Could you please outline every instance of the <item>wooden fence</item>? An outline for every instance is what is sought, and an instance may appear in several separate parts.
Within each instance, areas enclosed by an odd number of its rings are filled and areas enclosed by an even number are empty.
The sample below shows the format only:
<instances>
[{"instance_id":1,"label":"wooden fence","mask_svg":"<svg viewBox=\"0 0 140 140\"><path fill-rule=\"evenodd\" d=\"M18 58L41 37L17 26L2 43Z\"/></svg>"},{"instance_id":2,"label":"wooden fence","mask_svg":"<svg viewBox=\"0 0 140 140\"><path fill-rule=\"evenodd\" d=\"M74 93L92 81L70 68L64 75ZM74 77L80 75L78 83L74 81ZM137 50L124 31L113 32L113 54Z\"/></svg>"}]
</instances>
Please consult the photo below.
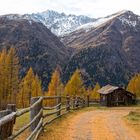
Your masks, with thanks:
<instances>
[{"instance_id":1,"label":"wooden fence","mask_svg":"<svg viewBox=\"0 0 140 140\"><path fill-rule=\"evenodd\" d=\"M85 101L83 98L79 97L72 97L72 98L68 96L64 97L60 96L56 96L52 97L48 96L50 97L40 97L32 98L30 107L22 109L23 110L16 111L15 106L16 105L8 105L6 110L2 111L0 111L0 140L6 140L4 139L12 140L17 138L22 134L28 129L30 130L30 134L27 139L28 140L37 140L39 135L46 125L50 124L52 122L61 116L67 113L72 109L76 109L81 108L87 106L89 106L89 99L88 97ZM14 125L16 122L16 118L23 116L26 112L27 113L30 112L30 122L24 126L14 133L13 134L13 129ZM54 106L43 106L43 101L46 100L50 100L52 99L57 101L57 104ZM46 117L47 118L50 116L54 116L50 118L52 119L46 121ZM62 101L63 99L63 103Z\"/></svg>"}]
</instances>

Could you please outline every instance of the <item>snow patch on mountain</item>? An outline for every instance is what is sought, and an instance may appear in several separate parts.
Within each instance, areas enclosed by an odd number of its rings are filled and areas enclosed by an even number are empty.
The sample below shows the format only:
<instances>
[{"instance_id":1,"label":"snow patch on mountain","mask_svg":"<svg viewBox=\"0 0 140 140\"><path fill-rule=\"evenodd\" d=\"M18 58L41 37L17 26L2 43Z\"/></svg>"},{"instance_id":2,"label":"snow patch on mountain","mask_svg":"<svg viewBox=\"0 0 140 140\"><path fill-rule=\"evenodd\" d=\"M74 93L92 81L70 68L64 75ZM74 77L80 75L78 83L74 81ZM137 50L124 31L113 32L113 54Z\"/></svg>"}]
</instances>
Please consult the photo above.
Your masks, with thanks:
<instances>
[{"instance_id":1,"label":"snow patch on mountain","mask_svg":"<svg viewBox=\"0 0 140 140\"><path fill-rule=\"evenodd\" d=\"M113 20L112 19L121 15L124 15L122 14L129 12L126 10L122 10L124 11L121 11L112 15L106 17L100 18L93 22L89 23L83 25L78 27L76 30L80 30L81 29L85 30L85 32L87 32L91 30L93 28L95 28L109 21L109 20ZM127 24L135 26L136 25L136 21L129 21L131 20L124 18L126 17L122 18L120 17L119 19L124 23L129 23Z\"/></svg>"},{"instance_id":2,"label":"snow patch on mountain","mask_svg":"<svg viewBox=\"0 0 140 140\"><path fill-rule=\"evenodd\" d=\"M122 17L118 18L121 20L123 24L129 24L127 25L135 27L137 25L137 21L132 21L128 19L124 18L120 18Z\"/></svg>"},{"instance_id":3,"label":"snow patch on mountain","mask_svg":"<svg viewBox=\"0 0 140 140\"><path fill-rule=\"evenodd\" d=\"M13 14L4 16L11 20L20 20L24 19L28 20L31 25L34 20L34 22L38 22L43 24L48 28L52 31L51 32L58 36L60 36L62 37L72 32L79 30L83 30L86 32L90 31L92 29L102 25L116 17L121 21L123 25L128 25L132 27L134 27L140 24L140 17L138 16L134 16L133 12L125 10L119 12L109 16L96 19L81 15L80 16L72 15L67 15L64 13L59 13L55 11L49 10L39 13L27 14L23 15Z\"/></svg>"},{"instance_id":4,"label":"snow patch on mountain","mask_svg":"<svg viewBox=\"0 0 140 140\"><path fill-rule=\"evenodd\" d=\"M140 16L136 15L135 15L130 11L126 13L128 14L127 15L123 15L119 17L119 20L123 23L121 24L127 25L131 27L135 27L134 28L138 25L140 25Z\"/></svg>"},{"instance_id":5,"label":"snow patch on mountain","mask_svg":"<svg viewBox=\"0 0 140 140\"><path fill-rule=\"evenodd\" d=\"M71 15L67 15L64 13L59 13L55 11L49 10L46 11L41 13L31 14L30 16L29 14L23 15L24 17L25 19L25 17L29 19L29 18L35 21L36 22L40 22L42 23L48 28L55 34L58 36L62 36L69 33L73 31L78 27L84 24L91 22L95 21L94 20L93 18L90 18L86 16L80 15L82 16Z\"/></svg>"},{"instance_id":6,"label":"snow patch on mountain","mask_svg":"<svg viewBox=\"0 0 140 140\"><path fill-rule=\"evenodd\" d=\"M22 15L14 14L2 16L8 18L10 20L20 20L25 19L29 21L29 23L32 23L32 21L37 22L39 22L43 24L53 32L51 33L53 33L58 36L62 36L69 33L73 31L78 27L84 24L91 22L93 22L95 19L87 17L88 16L79 15L81 16L71 15L67 15L64 13L59 13L55 11L49 10L39 13L27 14Z\"/></svg>"}]
</instances>

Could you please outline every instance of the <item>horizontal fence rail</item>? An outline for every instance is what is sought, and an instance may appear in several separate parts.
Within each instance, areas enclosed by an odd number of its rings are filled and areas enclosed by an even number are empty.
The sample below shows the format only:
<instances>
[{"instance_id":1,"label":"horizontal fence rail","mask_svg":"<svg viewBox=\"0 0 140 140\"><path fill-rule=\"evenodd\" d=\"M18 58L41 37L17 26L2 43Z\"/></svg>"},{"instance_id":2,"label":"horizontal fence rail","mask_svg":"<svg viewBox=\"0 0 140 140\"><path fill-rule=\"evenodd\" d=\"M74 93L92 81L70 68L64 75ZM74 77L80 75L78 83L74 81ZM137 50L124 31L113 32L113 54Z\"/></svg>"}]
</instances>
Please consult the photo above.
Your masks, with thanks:
<instances>
[{"instance_id":1,"label":"horizontal fence rail","mask_svg":"<svg viewBox=\"0 0 140 140\"><path fill-rule=\"evenodd\" d=\"M81 108L89 105L89 98L86 99L86 100L80 97L75 96L77 97L64 96L66 97L58 96L44 96L42 97L35 97L31 99L31 103L30 107L25 108L17 111L14 109L14 105L8 105L7 110L1 111L0 112L0 140L2 140L7 139L12 140L18 137L25 132L25 130L29 129L30 134L29 134L28 138L25 139L29 140L37 140L39 136L39 135L46 126L47 125L51 123L55 120L63 115L67 114L70 110L75 109ZM18 118L22 117L22 116L27 113L30 113L30 122L24 125L24 126L14 133L13 132L13 127L16 122L16 118ZM52 100L52 99L56 101L54 106L45 106L43 102L47 100L48 101ZM50 118L49 120L47 119Z\"/></svg>"},{"instance_id":2,"label":"horizontal fence rail","mask_svg":"<svg viewBox=\"0 0 140 140\"><path fill-rule=\"evenodd\" d=\"M51 110L55 109L60 106L61 106L61 103L58 104L58 105L51 107L43 107L44 110Z\"/></svg>"}]
</instances>

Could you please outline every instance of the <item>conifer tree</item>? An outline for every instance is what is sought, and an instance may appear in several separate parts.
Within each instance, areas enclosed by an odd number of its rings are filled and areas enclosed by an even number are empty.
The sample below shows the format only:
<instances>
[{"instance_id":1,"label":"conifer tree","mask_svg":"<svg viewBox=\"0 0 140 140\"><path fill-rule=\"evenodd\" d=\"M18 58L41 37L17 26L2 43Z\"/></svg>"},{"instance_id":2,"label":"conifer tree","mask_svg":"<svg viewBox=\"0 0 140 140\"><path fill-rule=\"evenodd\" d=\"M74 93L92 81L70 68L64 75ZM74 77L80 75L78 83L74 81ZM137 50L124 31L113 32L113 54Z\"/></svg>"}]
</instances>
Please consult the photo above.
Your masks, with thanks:
<instances>
[{"instance_id":1,"label":"conifer tree","mask_svg":"<svg viewBox=\"0 0 140 140\"><path fill-rule=\"evenodd\" d=\"M58 68L55 68L57 69L53 72L50 83L49 84L48 89L47 96L54 96L61 95L63 92L63 83L61 81L60 76L60 72ZM55 103L57 102L53 100L49 102L48 103L48 104L53 105L57 104Z\"/></svg>"},{"instance_id":2,"label":"conifer tree","mask_svg":"<svg viewBox=\"0 0 140 140\"><path fill-rule=\"evenodd\" d=\"M25 76L22 80L22 81L20 85L20 91L18 97L19 99L18 106L22 107L26 107L29 106L31 98L32 97L42 96L42 91L41 82L38 76L36 75L34 75L34 73L32 69L33 68L30 68Z\"/></svg>"},{"instance_id":3,"label":"conifer tree","mask_svg":"<svg viewBox=\"0 0 140 140\"><path fill-rule=\"evenodd\" d=\"M129 91L136 95L138 97L140 97L140 74L136 74L135 76L131 78L128 84L127 89Z\"/></svg>"},{"instance_id":4,"label":"conifer tree","mask_svg":"<svg viewBox=\"0 0 140 140\"><path fill-rule=\"evenodd\" d=\"M24 87L20 90L25 92L23 93L26 98L27 96L27 99L25 100L29 101L25 104L28 105L30 104L31 97L32 95L31 96L32 92L32 84L35 76L34 75L32 68L29 68L29 69L26 75L23 79L21 84L23 84L22 87ZM28 95L25 95L26 94Z\"/></svg>"},{"instance_id":5,"label":"conifer tree","mask_svg":"<svg viewBox=\"0 0 140 140\"><path fill-rule=\"evenodd\" d=\"M1 101L1 106L4 106L4 102L6 105L7 101L8 95L6 91L7 87L6 89L7 79L8 81L7 77L7 73L6 64L7 53L5 49L3 50L2 51L2 52L0 56L0 92L2 100Z\"/></svg>"},{"instance_id":6,"label":"conifer tree","mask_svg":"<svg viewBox=\"0 0 140 140\"><path fill-rule=\"evenodd\" d=\"M89 86L86 90L86 95L91 96L92 90L93 90L91 86Z\"/></svg>"},{"instance_id":7,"label":"conifer tree","mask_svg":"<svg viewBox=\"0 0 140 140\"><path fill-rule=\"evenodd\" d=\"M91 90L90 98L93 99L99 99L100 97L99 93L97 91L101 88L99 84L100 83L96 83L96 84L92 91Z\"/></svg>"},{"instance_id":8,"label":"conifer tree","mask_svg":"<svg viewBox=\"0 0 140 140\"><path fill-rule=\"evenodd\" d=\"M19 92L17 96L17 107L20 108L24 108L28 106L29 104L29 95L27 94L28 90L26 86L26 81L23 79L20 84L20 85L19 89L20 88Z\"/></svg>"},{"instance_id":9,"label":"conifer tree","mask_svg":"<svg viewBox=\"0 0 140 140\"><path fill-rule=\"evenodd\" d=\"M7 90L8 96L10 100L10 102L15 103L16 103L16 94L18 93L19 85L19 60L16 54L16 52L14 48L12 46L8 52L6 60L7 76L7 82L6 80L7 86Z\"/></svg>"},{"instance_id":10,"label":"conifer tree","mask_svg":"<svg viewBox=\"0 0 140 140\"><path fill-rule=\"evenodd\" d=\"M65 94L70 94L68 95L74 96L79 95L80 96L84 96L85 90L85 89L82 78L81 77L80 70L77 69L73 74L68 82L65 87Z\"/></svg>"},{"instance_id":11,"label":"conifer tree","mask_svg":"<svg viewBox=\"0 0 140 140\"><path fill-rule=\"evenodd\" d=\"M42 93L41 82L38 76L39 75L36 75L33 80L32 87L32 97L42 96Z\"/></svg>"},{"instance_id":12,"label":"conifer tree","mask_svg":"<svg viewBox=\"0 0 140 140\"><path fill-rule=\"evenodd\" d=\"M1 101L1 106L6 107L6 104L9 103L16 103L16 95L18 91L19 81L19 61L17 56L16 53L15 49L12 46L8 52L7 53L6 49L3 49L0 56L0 93L1 99L2 103Z\"/></svg>"}]
</instances>

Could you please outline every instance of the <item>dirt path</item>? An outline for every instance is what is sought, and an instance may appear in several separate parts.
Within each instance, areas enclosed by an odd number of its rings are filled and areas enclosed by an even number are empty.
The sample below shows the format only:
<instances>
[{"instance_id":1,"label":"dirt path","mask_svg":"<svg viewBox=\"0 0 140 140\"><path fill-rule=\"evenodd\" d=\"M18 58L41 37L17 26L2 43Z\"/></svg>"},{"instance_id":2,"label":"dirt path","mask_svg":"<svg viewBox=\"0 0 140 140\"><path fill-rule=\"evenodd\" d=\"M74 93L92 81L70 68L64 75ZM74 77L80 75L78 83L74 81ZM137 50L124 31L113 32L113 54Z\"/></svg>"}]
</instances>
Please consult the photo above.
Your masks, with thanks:
<instances>
[{"instance_id":1,"label":"dirt path","mask_svg":"<svg viewBox=\"0 0 140 140\"><path fill-rule=\"evenodd\" d=\"M122 119L123 117L129 113L130 109L124 108L115 108L117 109L103 110L99 110L89 111L77 114L77 115L71 118L67 125L67 129L64 129L63 127L64 133L60 135L63 136L60 138L59 136L59 139L64 140L140 140L140 134L138 134L132 130L129 126L126 125ZM55 137L54 140L57 140Z\"/></svg>"}]
</instances>

